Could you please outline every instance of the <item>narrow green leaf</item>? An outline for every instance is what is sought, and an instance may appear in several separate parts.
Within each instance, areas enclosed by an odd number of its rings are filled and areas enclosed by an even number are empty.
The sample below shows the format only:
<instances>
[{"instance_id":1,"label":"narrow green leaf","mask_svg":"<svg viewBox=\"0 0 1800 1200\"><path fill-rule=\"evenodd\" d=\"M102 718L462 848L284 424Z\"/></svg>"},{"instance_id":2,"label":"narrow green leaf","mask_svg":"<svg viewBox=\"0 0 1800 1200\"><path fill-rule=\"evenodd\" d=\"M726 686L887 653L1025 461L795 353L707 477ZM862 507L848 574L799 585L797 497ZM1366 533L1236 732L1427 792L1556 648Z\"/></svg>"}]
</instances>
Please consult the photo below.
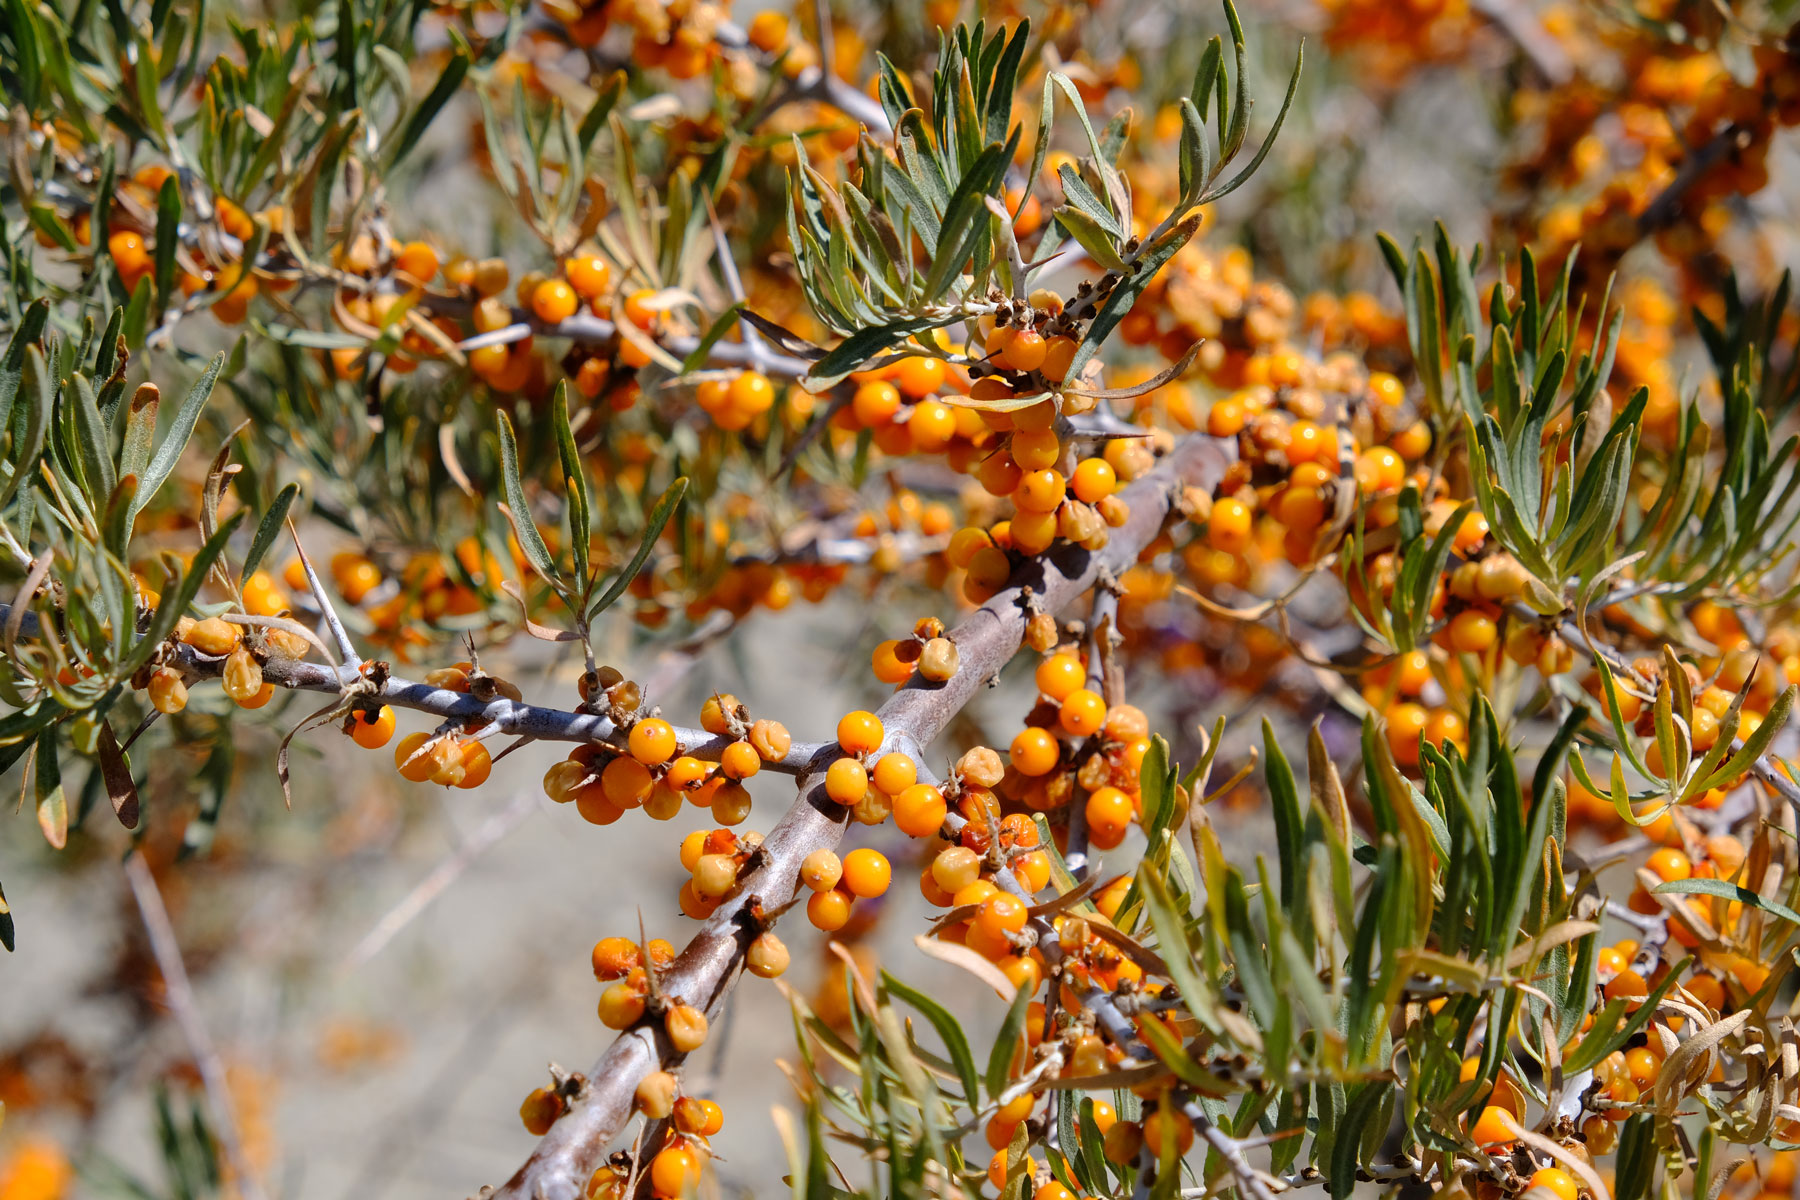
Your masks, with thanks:
<instances>
[{"instance_id":1,"label":"narrow green leaf","mask_svg":"<svg viewBox=\"0 0 1800 1200\"><path fill-rule=\"evenodd\" d=\"M560 589L560 582L553 559L533 520L520 475L518 449L511 421L504 412L496 411L496 419L501 448L502 479L508 513L518 541L528 561L545 580Z\"/></svg>"},{"instance_id":2,"label":"narrow green leaf","mask_svg":"<svg viewBox=\"0 0 1800 1200\"><path fill-rule=\"evenodd\" d=\"M972 1105L979 1094L980 1082L967 1037L959 1024L947 1009L926 995L908 986L884 970L881 975L884 989L918 1010L935 1029L944 1043L964 1089L966 1100Z\"/></svg>"},{"instance_id":3,"label":"narrow green leaf","mask_svg":"<svg viewBox=\"0 0 1800 1200\"><path fill-rule=\"evenodd\" d=\"M221 353L215 356L184 399L168 433L158 446L141 474L138 492L132 511L134 518L174 471L225 363L225 355Z\"/></svg>"},{"instance_id":4,"label":"narrow green leaf","mask_svg":"<svg viewBox=\"0 0 1800 1200\"><path fill-rule=\"evenodd\" d=\"M289 483L280 490L263 516L240 570L240 586L246 583L259 566L279 535L298 490L298 483Z\"/></svg>"},{"instance_id":5,"label":"narrow green leaf","mask_svg":"<svg viewBox=\"0 0 1800 1200\"><path fill-rule=\"evenodd\" d=\"M631 561L619 574L600 597L588 608L587 617L590 621L613 604L625 590L641 569L652 551L658 538L685 494L689 482L686 476L676 479L663 493L649 516L638 550Z\"/></svg>"}]
</instances>

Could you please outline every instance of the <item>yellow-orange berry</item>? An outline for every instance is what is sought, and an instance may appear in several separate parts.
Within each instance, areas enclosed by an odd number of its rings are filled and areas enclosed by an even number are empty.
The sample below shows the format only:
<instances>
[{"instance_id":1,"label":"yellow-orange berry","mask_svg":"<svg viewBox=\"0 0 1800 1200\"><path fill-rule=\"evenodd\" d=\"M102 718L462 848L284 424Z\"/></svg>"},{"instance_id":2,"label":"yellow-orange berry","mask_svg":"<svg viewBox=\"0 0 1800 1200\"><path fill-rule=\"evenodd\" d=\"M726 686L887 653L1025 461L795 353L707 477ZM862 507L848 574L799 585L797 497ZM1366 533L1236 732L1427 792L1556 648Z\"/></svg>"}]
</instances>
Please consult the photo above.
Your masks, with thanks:
<instances>
[{"instance_id":1,"label":"yellow-orange berry","mask_svg":"<svg viewBox=\"0 0 1800 1200\"><path fill-rule=\"evenodd\" d=\"M857 710L849 713L840 719L837 728L838 743L845 753L855 755L872 753L881 746L884 735L883 725L879 717L869 711Z\"/></svg>"},{"instance_id":2,"label":"yellow-orange berry","mask_svg":"<svg viewBox=\"0 0 1800 1200\"><path fill-rule=\"evenodd\" d=\"M891 867L887 859L877 851L866 848L857 848L843 858L843 885L854 896L865 898L880 896L886 892L891 882Z\"/></svg>"},{"instance_id":3,"label":"yellow-orange berry","mask_svg":"<svg viewBox=\"0 0 1800 1200\"><path fill-rule=\"evenodd\" d=\"M678 744L673 727L666 721L659 718L648 718L634 723L628 736L628 742L631 754L639 762L647 766L653 766L665 762L674 754Z\"/></svg>"}]
</instances>

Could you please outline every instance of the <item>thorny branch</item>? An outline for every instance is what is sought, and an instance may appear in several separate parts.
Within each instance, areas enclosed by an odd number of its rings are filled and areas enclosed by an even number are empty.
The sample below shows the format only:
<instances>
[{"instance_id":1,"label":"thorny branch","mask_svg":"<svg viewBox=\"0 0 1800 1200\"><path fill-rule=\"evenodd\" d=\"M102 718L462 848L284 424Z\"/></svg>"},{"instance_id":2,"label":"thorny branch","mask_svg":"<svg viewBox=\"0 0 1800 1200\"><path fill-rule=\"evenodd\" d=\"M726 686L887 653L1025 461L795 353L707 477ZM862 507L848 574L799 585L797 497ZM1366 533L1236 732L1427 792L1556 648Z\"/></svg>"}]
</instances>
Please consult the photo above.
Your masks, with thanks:
<instances>
[{"instance_id":1,"label":"thorny branch","mask_svg":"<svg viewBox=\"0 0 1800 1200\"><path fill-rule=\"evenodd\" d=\"M1163 528L1179 485L1213 487L1221 477L1231 454L1230 444L1195 435L1182 442L1150 473L1121 492L1132 514L1097 554L1069 546L1021 566L1007 586L947 635L958 645L962 666L946 683L931 686L915 677L879 709L887 744L915 751L931 743L961 708L1009 661L1022 643L1027 618L1022 589L1030 586L1044 611L1059 611L1092 587L1105 571L1122 572ZM764 840L762 865L742 882L737 897L710 917L661 979L661 992L703 1009L711 1019L721 1011L737 979L745 950L764 924L755 914L792 896L801 860L815 849L835 847L845 833L848 811L826 798L824 770L838 753L834 744L813 749L801 776L797 801ZM609 1144L629 1119L635 1087L646 1074L681 1061L658 1025L642 1024L621 1034L589 1071L590 1088L548 1132L525 1163L492 1200L577 1200Z\"/></svg>"}]
</instances>

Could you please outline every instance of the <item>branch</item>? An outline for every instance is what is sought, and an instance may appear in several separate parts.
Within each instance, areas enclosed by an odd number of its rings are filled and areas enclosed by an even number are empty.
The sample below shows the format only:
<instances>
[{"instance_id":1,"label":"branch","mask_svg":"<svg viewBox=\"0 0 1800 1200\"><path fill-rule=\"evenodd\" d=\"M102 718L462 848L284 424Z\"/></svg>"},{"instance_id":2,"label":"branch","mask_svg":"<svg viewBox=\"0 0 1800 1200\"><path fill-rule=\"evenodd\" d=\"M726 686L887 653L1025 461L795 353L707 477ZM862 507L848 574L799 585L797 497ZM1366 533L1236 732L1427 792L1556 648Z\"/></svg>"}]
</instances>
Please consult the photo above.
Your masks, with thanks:
<instances>
[{"instance_id":1,"label":"branch","mask_svg":"<svg viewBox=\"0 0 1800 1200\"><path fill-rule=\"evenodd\" d=\"M438 717L443 722L486 725L485 734L519 736L541 741L580 743L607 742L623 748L627 731L605 715L514 702L502 695L486 702L475 696L391 675L378 687L371 686L360 693L370 704L381 703ZM277 655L263 664L263 680L280 688L338 695L359 682L359 673ZM175 643L162 664L181 670L187 678L216 678L222 675L226 656L209 656L184 643ZM713 762L734 739L728 735L713 735L703 730L675 726L678 753ZM784 759L763 762L763 769L793 775L801 773L826 743L794 743ZM36 613L26 613L20 632L28 637L37 630ZM12 606L0 605L0 624L9 616Z\"/></svg>"},{"instance_id":2,"label":"branch","mask_svg":"<svg viewBox=\"0 0 1800 1200\"><path fill-rule=\"evenodd\" d=\"M1179 485L1213 487L1229 462L1230 444L1199 436L1186 439L1149 474L1122 490L1132 513L1099 553L1066 546L1020 565L1007 587L950 632L960 651L961 668L944 684L931 685L914 677L880 708L888 746L926 747L1013 655L1022 643L1026 622L1022 588L1030 587L1046 611L1065 607L1094 585L1105 570L1121 574L1162 530ZM764 840L762 864L743 884L737 898L708 919L659 982L662 993L703 1009L712 1019L723 1009L749 944L764 925L751 913L760 906L781 904L794 894L800 862L815 849L836 847L844 833L849 812L824 794L824 770L837 755L835 744L818 749L800 780L798 800ZM590 1088L541 1140L531 1156L491 1200L577 1200L610 1143L631 1117L634 1090L645 1074L680 1062L658 1024L644 1023L623 1033L589 1070Z\"/></svg>"},{"instance_id":3,"label":"branch","mask_svg":"<svg viewBox=\"0 0 1800 1200\"><path fill-rule=\"evenodd\" d=\"M164 984L167 1004L179 1025L200 1074L209 1109L239 1191L245 1200L264 1200L264 1194L246 1156L223 1064L200 1016L189 977L186 972L177 939L153 875L140 854L134 852L125 859L125 870Z\"/></svg>"},{"instance_id":4,"label":"branch","mask_svg":"<svg viewBox=\"0 0 1800 1200\"><path fill-rule=\"evenodd\" d=\"M1717 132L1688 157L1667 187L1654 198L1639 216L1637 224L1640 235L1646 235L1665 228L1676 220L1682 199L1691 188L1710 171L1732 153L1748 147L1754 138L1753 127L1740 122L1733 122Z\"/></svg>"},{"instance_id":5,"label":"branch","mask_svg":"<svg viewBox=\"0 0 1800 1200\"><path fill-rule=\"evenodd\" d=\"M1561 44L1547 31L1534 13L1523 11L1514 0L1476 0L1474 7L1510 37L1548 82L1554 85L1565 84L1573 75L1573 65Z\"/></svg>"}]
</instances>

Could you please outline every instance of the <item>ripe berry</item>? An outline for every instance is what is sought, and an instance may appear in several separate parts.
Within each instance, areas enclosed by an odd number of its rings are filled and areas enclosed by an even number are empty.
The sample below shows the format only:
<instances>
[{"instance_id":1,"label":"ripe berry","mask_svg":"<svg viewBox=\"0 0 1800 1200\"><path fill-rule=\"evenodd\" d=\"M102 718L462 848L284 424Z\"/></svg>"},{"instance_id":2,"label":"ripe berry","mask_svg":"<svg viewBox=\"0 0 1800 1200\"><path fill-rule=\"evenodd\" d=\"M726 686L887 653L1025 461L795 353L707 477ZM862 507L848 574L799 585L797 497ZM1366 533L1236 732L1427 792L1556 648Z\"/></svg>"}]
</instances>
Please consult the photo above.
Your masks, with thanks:
<instances>
[{"instance_id":1,"label":"ripe berry","mask_svg":"<svg viewBox=\"0 0 1800 1200\"><path fill-rule=\"evenodd\" d=\"M422 732L406 735L397 745L395 752L395 762L401 776L411 782L423 782L430 778L435 765L426 746L430 736Z\"/></svg>"},{"instance_id":2,"label":"ripe berry","mask_svg":"<svg viewBox=\"0 0 1800 1200\"><path fill-rule=\"evenodd\" d=\"M884 755L876 762L871 779L877 789L891 796L897 795L917 781L917 767L911 757L902 752L893 751Z\"/></svg>"},{"instance_id":3,"label":"ripe berry","mask_svg":"<svg viewBox=\"0 0 1800 1200\"><path fill-rule=\"evenodd\" d=\"M1097 789L1089 796L1084 809L1090 835L1101 848L1110 848L1119 844L1133 820L1134 807L1129 796L1120 789L1108 786Z\"/></svg>"},{"instance_id":4,"label":"ripe berry","mask_svg":"<svg viewBox=\"0 0 1800 1200\"><path fill-rule=\"evenodd\" d=\"M204 654L215 656L228 655L241 641L239 628L219 617L211 617L197 622L190 626L182 636L185 642Z\"/></svg>"},{"instance_id":5,"label":"ripe berry","mask_svg":"<svg viewBox=\"0 0 1800 1200\"><path fill-rule=\"evenodd\" d=\"M1077 498L1087 504L1094 504L1113 494L1117 484L1116 474L1111 465L1099 458L1087 458L1078 463L1070 485Z\"/></svg>"},{"instance_id":6,"label":"ripe berry","mask_svg":"<svg viewBox=\"0 0 1800 1200\"><path fill-rule=\"evenodd\" d=\"M734 695L727 693L720 693L708 698L702 706L700 717L702 728L713 735L723 735L729 731L729 720L739 707L739 702Z\"/></svg>"},{"instance_id":7,"label":"ripe berry","mask_svg":"<svg viewBox=\"0 0 1800 1200\"><path fill-rule=\"evenodd\" d=\"M729 780L741 780L753 776L761 769L762 758L748 741L737 741L726 746L720 756L720 771Z\"/></svg>"},{"instance_id":8,"label":"ripe berry","mask_svg":"<svg viewBox=\"0 0 1800 1200\"><path fill-rule=\"evenodd\" d=\"M640 289L627 296L623 303L623 314L626 319L641 330L649 330L656 317L656 310L650 306L656 293L647 289Z\"/></svg>"},{"instance_id":9,"label":"ripe berry","mask_svg":"<svg viewBox=\"0 0 1800 1200\"><path fill-rule=\"evenodd\" d=\"M868 774L861 761L847 757L834 760L827 770L825 786L828 796L837 803L848 806L859 802L868 790Z\"/></svg>"},{"instance_id":10,"label":"ripe berry","mask_svg":"<svg viewBox=\"0 0 1800 1200\"><path fill-rule=\"evenodd\" d=\"M674 730L668 722L659 718L648 718L634 723L628 736L628 742L631 754L640 763L646 766L658 765L668 760L674 753L678 745Z\"/></svg>"},{"instance_id":11,"label":"ripe berry","mask_svg":"<svg viewBox=\"0 0 1800 1200\"><path fill-rule=\"evenodd\" d=\"M1693 864L1686 854L1676 849L1664 848L1656 851L1649 856L1645 864L1646 868L1665 882L1671 882L1690 878L1693 874Z\"/></svg>"},{"instance_id":12,"label":"ripe berry","mask_svg":"<svg viewBox=\"0 0 1800 1200\"><path fill-rule=\"evenodd\" d=\"M714 794L710 810L713 817L720 825L729 826L739 824L748 817L752 808L752 799L748 791L741 783L726 781Z\"/></svg>"},{"instance_id":13,"label":"ripe berry","mask_svg":"<svg viewBox=\"0 0 1800 1200\"><path fill-rule=\"evenodd\" d=\"M905 834L919 838L934 836L942 827L947 814L947 805L941 791L928 784L915 784L894 797L893 814L896 826Z\"/></svg>"},{"instance_id":14,"label":"ripe berry","mask_svg":"<svg viewBox=\"0 0 1800 1200\"><path fill-rule=\"evenodd\" d=\"M666 772L663 781L669 787L677 791L690 791L698 787L706 777L709 768L702 760L688 756L682 756L673 761Z\"/></svg>"},{"instance_id":15,"label":"ripe berry","mask_svg":"<svg viewBox=\"0 0 1800 1200\"><path fill-rule=\"evenodd\" d=\"M825 932L833 932L844 927L850 915L851 897L839 889L815 892L809 899L806 908L808 919L816 927Z\"/></svg>"},{"instance_id":16,"label":"ripe berry","mask_svg":"<svg viewBox=\"0 0 1800 1200\"><path fill-rule=\"evenodd\" d=\"M1052 469L1046 469L1025 474L1012 494L1013 502L1021 513L1051 513L1062 503L1066 495L1066 481L1060 473Z\"/></svg>"},{"instance_id":17,"label":"ripe berry","mask_svg":"<svg viewBox=\"0 0 1800 1200\"><path fill-rule=\"evenodd\" d=\"M1191 1120L1184 1113L1177 1111L1167 1111L1161 1108L1145 1117L1142 1123L1143 1138L1146 1148L1159 1157L1163 1154L1163 1142L1165 1138L1172 1138L1174 1144L1176 1157L1184 1156L1192 1146L1194 1133Z\"/></svg>"},{"instance_id":18,"label":"ripe berry","mask_svg":"<svg viewBox=\"0 0 1800 1200\"><path fill-rule=\"evenodd\" d=\"M1001 940L1008 934L1016 933L1023 929L1028 919L1026 906L1014 896L1006 893L999 893L984 901L975 915L974 924L992 939Z\"/></svg>"},{"instance_id":19,"label":"ripe berry","mask_svg":"<svg viewBox=\"0 0 1800 1200\"><path fill-rule=\"evenodd\" d=\"M1019 371L1034 371L1045 364L1048 348L1044 338L1034 330L1024 329L1014 334L1003 349L1004 367Z\"/></svg>"},{"instance_id":20,"label":"ripe berry","mask_svg":"<svg viewBox=\"0 0 1800 1200\"><path fill-rule=\"evenodd\" d=\"M639 807L648 798L654 781L647 767L633 757L620 756L612 759L601 772L601 788L607 801L622 809Z\"/></svg>"},{"instance_id":21,"label":"ripe berry","mask_svg":"<svg viewBox=\"0 0 1800 1200\"><path fill-rule=\"evenodd\" d=\"M692 1191L698 1186L703 1170L702 1162L692 1149L681 1144L663 1148L652 1161L650 1171L651 1185L657 1195L664 1197L680 1197Z\"/></svg>"},{"instance_id":22,"label":"ripe berry","mask_svg":"<svg viewBox=\"0 0 1800 1200\"><path fill-rule=\"evenodd\" d=\"M1042 375L1051 382L1059 383L1065 381L1078 346L1074 339L1064 336L1058 336L1048 340L1044 360L1039 368Z\"/></svg>"},{"instance_id":23,"label":"ripe berry","mask_svg":"<svg viewBox=\"0 0 1800 1200\"><path fill-rule=\"evenodd\" d=\"M1249 546L1251 533L1251 512L1244 503L1234 498L1226 498L1214 502L1207 524L1207 539L1212 548L1230 553L1240 553Z\"/></svg>"},{"instance_id":24,"label":"ripe berry","mask_svg":"<svg viewBox=\"0 0 1800 1200\"><path fill-rule=\"evenodd\" d=\"M605 294L610 282L611 268L605 259L595 255L568 258L563 265L570 284L582 299L591 302Z\"/></svg>"},{"instance_id":25,"label":"ripe berry","mask_svg":"<svg viewBox=\"0 0 1800 1200\"><path fill-rule=\"evenodd\" d=\"M843 858L843 885L855 896L863 898L878 897L887 891L891 882L891 867L887 859L880 852L867 848L857 848Z\"/></svg>"},{"instance_id":26,"label":"ripe berry","mask_svg":"<svg viewBox=\"0 0 1800 1200\"><path fill-rule=\"evenodd\" d=\"M1144 1143L1142 1128L1136 1121L1117 1121L1105 1134L1103 1140L1103 1155L1110 1162L1120 1166L1135 1162ZM1077 1073L1084 1074L1095 1074L1097 1070Z\"/></svg>"},{"instance_id":27,"label":"ripe berry","mask_svg":"<svg viewBox=\"0 0 1800 1200\"><path fill-rule=\"evenodd\" d=\"M597 941L591 953L592 967L597 981L606 982L622 978L631 970L641 965L642 954L639 947L624 937L610 936Z\"/></svg>"},{"instance_id":28,"label":"ripe berry","mask_svg":"<svg viewBox=\"0 0 1800 1200\"><path fill-rule=\"evenodd\" d=\"M558 324L573 315L579 304L579 299L570 284L560 279L550 279L541 283L532 291L530 301L533 312L539 319L547 324Z\"/></svg>"},{"instance_id":29,"label":"ripe berry","mask_svg":"<svg viewBox=\"0 0 1800 1200\"><path fill-rule=\"evenodd\" d=\"M852 396L852 409L859 424L865 427L873 427L889 423L898 412L902 402L898 390L891 384L881 381L873 381L860 385Z\"/></svg>"},{"instance_id":30,"label":"ripe berry","mask_svg":"<svg viewBox=\"0 0 1800 1200\"><path fill-rule=\"evenodd\" d=\"M821 848L810 853L802 862L799 877L803 885L816 892L824 892L835 888L843 873L841 861L833 851Z\"/></svg>"},{"instance_id":31,"label":"ripe berry","mask_svg":"<svg viewBox=\"0 0 1800 1200\"><path fill-rule=\"evenodd\" d=\"M378 749L385 745L391 738L396 726L396 718L392 707L384 705L376 712L364 709L357 710L352 716L351 734L357 745L370 749Z\"/></svg>"},{"instance_id":32,"label":"ripe berry","mask_svg":"<svg viewBox=\"0 0 1800 1200\"><path fill-rule=\"evenodd\" d=\"M1502 1108L1491 1105L1483 1109L1471 1130L1472 1139L1484 1149L1511 1142L1516 1139L1505 1124L1505 1117L1510 1116Z\"/></svg>"},{"instance_id":33,"label":"ripe berry","mask_svg":"<svg viewBox=\"0 0 1800 1200\"><path fill-rule=\"evenodd\" d=\"M1059 762L1061 748L1055 737L1046 730L1036 727L1027 727L1016 736L1011 744L1009 754L1013 766L1020 774L1032 777L1039 777L1049 773Z\"/></svg>"},{"instance_id":34,"label":"ripe berry","mask_svg":"<svg viewBox=\"0 0 1800 1200\"><path fill-rule=\"evenodd\" d=\"M1545 1167L1534 1172L1529 1178L1528 1186L1533 1188L1542 1187L1553 1193L1557 1200L1578 1200L1580 1188L1574 1177L1564 1170L1554 1167Z\"/></svg>"},{"instance_id":35,"label":"ripe berry","mask_svg":"<svg viewBox=\"0 0 1800 1200\"><path fill-rule=\"evenodd\" d=\"M981 857L972 850L959 846L952 846L940 851L931 864L929 873L934 882L943 890L953 894L977 881L980 877Z\"/></svg>"},{"instance_id":36,"label":"ripe berry","mask_svg":"<svg viewBox=\"0 0 1800 1200\"><path fill-rule=\"evenodd\" d=\"M1631 999L1645 997L1648 993L1648 985L1641 975L1632 970L1626 970L1621 972L1605 985L1604 992L1606 999L1611 1000L1620 998Z\"/></svg>"},{"instance_id":37,"label":"ripe berry","mask_svg":"<svg viewBox=\"0 0 1800 1200\"><path fill-rule=\"evenodd\" d=\"M707 899L718 899L729 893L736 883L738 864L732 856L724 854L707 854L700 858L693 871L693 886L698 895Z\"/></svg>"},{"instance_id":38,"label":"ripe berry","mask_svg":"<svg viewBox=\"0 0 1800 1200\"><path fill-rule=\"evenodd\" d=\"M882 642L877 646L871 657L872 670L877 680L886 684L900 684L910 677L915 667L914 663L900 660L896 655L896 651L900 644L898 640L891 639Z\"/></svg>"},{"instance_id":39,"label":"ripe berry","mask_svg":"<svg viewBox=\"0 0 1800 1200\"><path fill-rule=\"evenodd\" d=\"M1075 736L1086 736L1098 731L1104 722L1106 714L1106 702L1096 693L1084 687L1072 693L1062 702L1059 712L1059 724L1065 732Z\"/></svg>"},{"instance_id":40,"label":"ripe berry","mask_svg":"<svg viewBox=\"0 0 1800 1200\"><path fill-rule=\"evenodd\" d=\"M624 1029L641 1018L645 1010L645 1000L641 991L625 981L613 984L603 991L598 1004L598 1015L603 1024L614 1030Z\"/></svg>"},{"instance_id":41,"label":"ripe berry","mask_svg":"<svg viewBox=\"0 0 1800 1200\"><path fill-rule=\"evenodd\" d=\"M763 978L774 978L780 976L789 967L790 955L784 944L773 933L763 932L751 943L746 955L746 967L751 973Z\"/></svg>"},{"instance_id":42,"label":"ripe berry","mask_svg":"<svg viewBox=\"0 0 1800 1200\"><path fill-rule=\"evenodd\" d=\"M1468 609L1456 615L1449 627L1449 638L1452 648L1461 653L1482 653L1493 645L1497 636L1497 630L1494 620L1485 613L1475 609Z\"/></svg>"},{"instance_id":43,"label":"ripe berry","mask_svg":"<svg viewBox=\"0 0 1800 1200\"><path fill-rule=\"evenodd\" d=\"M840 720L837 727L837 741L846 754L859 755L871 753L880 748L884 734L882 722L875 714L861 710L849 712Z\"/></svg>"}]
</instances>

